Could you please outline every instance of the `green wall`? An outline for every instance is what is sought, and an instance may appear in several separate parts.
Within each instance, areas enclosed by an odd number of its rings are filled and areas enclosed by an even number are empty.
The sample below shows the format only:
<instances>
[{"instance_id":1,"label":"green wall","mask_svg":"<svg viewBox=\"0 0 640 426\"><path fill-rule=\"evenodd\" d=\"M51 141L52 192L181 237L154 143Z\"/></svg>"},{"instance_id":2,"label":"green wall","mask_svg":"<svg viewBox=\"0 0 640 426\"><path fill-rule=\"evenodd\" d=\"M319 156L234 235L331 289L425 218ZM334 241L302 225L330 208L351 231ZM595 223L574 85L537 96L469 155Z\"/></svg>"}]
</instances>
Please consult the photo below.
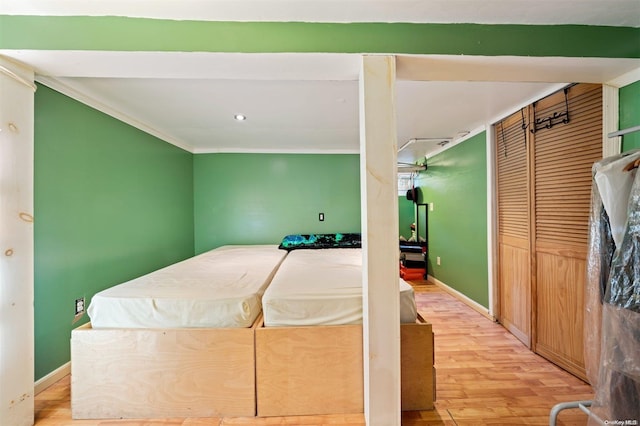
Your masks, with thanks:
<instances>
[{"instance_id":1,"label":"green wall","mask_svg":"<svg viewBox=\"0 0 640 426\"><path fill-rule=\"evenodd\" d=\"M300 233L360 232L360 204L359 155L281 154L199 154L194 157L195 252L199 253L226 244L264 244L279 243L284 235ZM318 213L325 213L325 222L318 221Z\"/></svg>"},{"instance_id":2,"label":"green wall","mask_svg":"<svg viewBox=\"0 0 640 426\"><path fill-rule=\"evenodd\" d=\"M35 93L35 173L34 179L35 299L35 376L36 380L69 361L69 341L71 329L87 321L86 316L74 325L74 300L84 296L87 304L95 292L193 255L193 168L192 155L41 85Z\"/></svg>"},{"instance_id":3,"label":"green wall","mask_svg":"<svg viewBox=\"0 0 640 426\"><path fill-rule=\"evenodd\" d=\"M640 81L638 81L619 89L619 129L624 129L640 125ZM632 149L640 148L640 132L635 132L623 136L622 151L628 151Z\"/></svg>"},{"instance_id":4,"label":"green wall","mask_svg":"<svg viewBox=\"0 0 640 426\"><path fill-rule=\"evenodd\" d=\"M427 160L428 169L419 174L418 183L422 191L422 203L434 203L434 211L429 211L428 258L428 273L482 305L488 308L488 266L487 243L487 189L486 134L483 132ZM441 266L436 265L436 256L441 257Z\"/></svg>"},{"instance_id":5,"label":"green wall","mask_svg":"<svg viewBox=\"0 0 640 426\"><path fill-rule=\"evenodd\" d=\"M575 25L491 25L469 24L272 22L223 22L155 19L106 16L16 16L0 15L0 49L90 50L217 52L300 52L428 54L605 57L640 57L640 28Z\"/></svg>"}]
</instances>

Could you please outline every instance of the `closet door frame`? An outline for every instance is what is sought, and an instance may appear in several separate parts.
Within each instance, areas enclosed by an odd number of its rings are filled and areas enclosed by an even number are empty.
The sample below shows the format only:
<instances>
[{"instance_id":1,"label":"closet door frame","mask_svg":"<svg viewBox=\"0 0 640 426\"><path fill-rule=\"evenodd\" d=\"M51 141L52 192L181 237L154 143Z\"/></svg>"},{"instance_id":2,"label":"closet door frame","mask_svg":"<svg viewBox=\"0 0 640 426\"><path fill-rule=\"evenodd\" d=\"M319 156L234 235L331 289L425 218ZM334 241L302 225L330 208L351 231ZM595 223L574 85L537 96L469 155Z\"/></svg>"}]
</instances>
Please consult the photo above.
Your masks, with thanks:
<instances>
[{"instance_id":1,"label":"closet door frame","mask_svg":"<svg viewBox=\"0 0 640 426\"><path fill-rule=\"evenodd\" d=\"M527 127L527 150L528 172L528 192L529 202L528 206L529 212L529 254L530 258L529 262L530 272L530 304L530 350L536 353L537 331L537 260L536 243L537 239L536 230L536 196L536 187L535 172L536 168L535 159L535 134L531 132L530 127ZM534 119L534 108L532 103L526 107L525 117L530 126Z\"/></svg>"}]
</instances>

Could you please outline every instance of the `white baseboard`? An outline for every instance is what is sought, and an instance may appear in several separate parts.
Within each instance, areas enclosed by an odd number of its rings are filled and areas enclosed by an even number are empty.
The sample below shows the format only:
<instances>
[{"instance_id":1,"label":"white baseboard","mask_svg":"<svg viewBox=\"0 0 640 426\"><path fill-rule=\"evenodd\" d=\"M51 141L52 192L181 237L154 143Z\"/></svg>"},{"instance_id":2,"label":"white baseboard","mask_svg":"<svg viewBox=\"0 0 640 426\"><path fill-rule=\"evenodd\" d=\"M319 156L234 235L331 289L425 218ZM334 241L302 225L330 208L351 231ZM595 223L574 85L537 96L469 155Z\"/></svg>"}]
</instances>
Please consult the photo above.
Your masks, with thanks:
<instances>
[{"instance_id":1,"label":"white baseboard","mask_svg":"<svg viewBox=\"0 0 640 426\"><path fill-rule=\"evenodd\" d=\"M496 318L490 313L488 309L460 292L447 285L433 276L429 275L428 277L428 281L436 285L448 293L455 297L468 306L479 313L492 321L496 322Z\"/></svg>"},{"instance_id":2,"label":"white baseboard","mask_svg":"<svg viewBox=\"0 0 640 426\"><path fill-rule=\"evenodd\" d=\"M34 394L36 395L43 391L67 375L69 375L71 371L71 365L69 361L58 368L35 382L34 387Z\"/></svg>"}]
</instances>

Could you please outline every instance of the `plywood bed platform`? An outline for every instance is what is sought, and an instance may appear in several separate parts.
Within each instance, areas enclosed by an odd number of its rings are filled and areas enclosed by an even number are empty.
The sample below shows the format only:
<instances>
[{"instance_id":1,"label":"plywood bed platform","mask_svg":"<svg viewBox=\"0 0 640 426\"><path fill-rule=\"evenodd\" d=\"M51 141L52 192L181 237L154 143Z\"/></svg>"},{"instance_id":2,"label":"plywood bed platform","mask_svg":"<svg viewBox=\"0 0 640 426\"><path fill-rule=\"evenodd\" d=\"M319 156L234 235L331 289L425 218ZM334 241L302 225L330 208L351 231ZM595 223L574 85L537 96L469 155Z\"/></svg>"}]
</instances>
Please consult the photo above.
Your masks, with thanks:
<instances>
[{"instance_id":1,"label":"plywood bed platform","mask_svg":"<svg viewBox=\"0 0 640 426\"><path fill-rule=\"evenodd\" d=\"M71 345L72 417L76 419L119 418L206 417L227 416L256 416L255 379L255 353L254 338L256 327L262 322L260 315L251 328L132 329L92 329L89 323L72 331Z\"/></svg>"},{"instance_id":2,"label":"plywood bed platform","mask_svg":"<svg viewBox=\"0 0 640 426\"><path fill-rule=\"evenodd\" d=\"M264 327L261 315L251 328L183 329L92 329L88 323L72 331L71 348L72 365L71 378L72 384L71 405L73 419L247 416L277 416L352 413L363 412L363 361L361 325L290 327ZM435 372L433 368L433 335L431 325L419 317L415 324L401 324L401 372L402 410L431 410L435 397Z\"/></svg>"},{"instance_id":3,"label":"plywood bed platform","mask_svg":"<svg viewBox=\"0 0 640 426\"><path fill-rule=\"evenodd\" d=\"M362 325L337 325L333 326L262 327L256 328L256 387L258 416L314 415L364 412ZM419 316L415 324L401 324L401 406L404 411L434 409L435 381L432 326Z\"/></svg>"},{"instance_id":4,"label":"plywood bed platform","mask_svg":"<svg viewBox=\"0 0 640 426\"><path fill-rule=\"evenodd\" d=\"M71 405L73 419L278 416L355 413L364 412L361 251L353 248L286 253L273 246L225 246L103 291L94 297L88 311L93 323L73 329L71 339ZM431 325L418 316L411 286L399 279L402 403L402 410L428 410L434 407L433 335ZM214 311L240 313L228 315L208 315Z\"/></svg>"}]
</instances>

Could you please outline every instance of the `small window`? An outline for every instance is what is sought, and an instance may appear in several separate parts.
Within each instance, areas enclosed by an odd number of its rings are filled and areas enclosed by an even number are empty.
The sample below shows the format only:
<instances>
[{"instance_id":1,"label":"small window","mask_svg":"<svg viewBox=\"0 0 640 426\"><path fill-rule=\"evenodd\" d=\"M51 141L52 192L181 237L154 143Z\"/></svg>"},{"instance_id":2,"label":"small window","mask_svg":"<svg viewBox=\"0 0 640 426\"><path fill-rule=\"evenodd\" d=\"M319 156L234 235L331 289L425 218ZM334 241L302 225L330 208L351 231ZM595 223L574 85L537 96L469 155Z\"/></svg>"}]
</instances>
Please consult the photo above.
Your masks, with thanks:
<instances>
[{"instance_id":1,"label":"small window","mask_svg":"<svg viewBox=\"0 0 640 426\"><path fill-rule=\"evenodd\" d=\"M413 187L413 173L398 173L398 196L405 195L407 191Z\"/></svg>"}]
</instances>

